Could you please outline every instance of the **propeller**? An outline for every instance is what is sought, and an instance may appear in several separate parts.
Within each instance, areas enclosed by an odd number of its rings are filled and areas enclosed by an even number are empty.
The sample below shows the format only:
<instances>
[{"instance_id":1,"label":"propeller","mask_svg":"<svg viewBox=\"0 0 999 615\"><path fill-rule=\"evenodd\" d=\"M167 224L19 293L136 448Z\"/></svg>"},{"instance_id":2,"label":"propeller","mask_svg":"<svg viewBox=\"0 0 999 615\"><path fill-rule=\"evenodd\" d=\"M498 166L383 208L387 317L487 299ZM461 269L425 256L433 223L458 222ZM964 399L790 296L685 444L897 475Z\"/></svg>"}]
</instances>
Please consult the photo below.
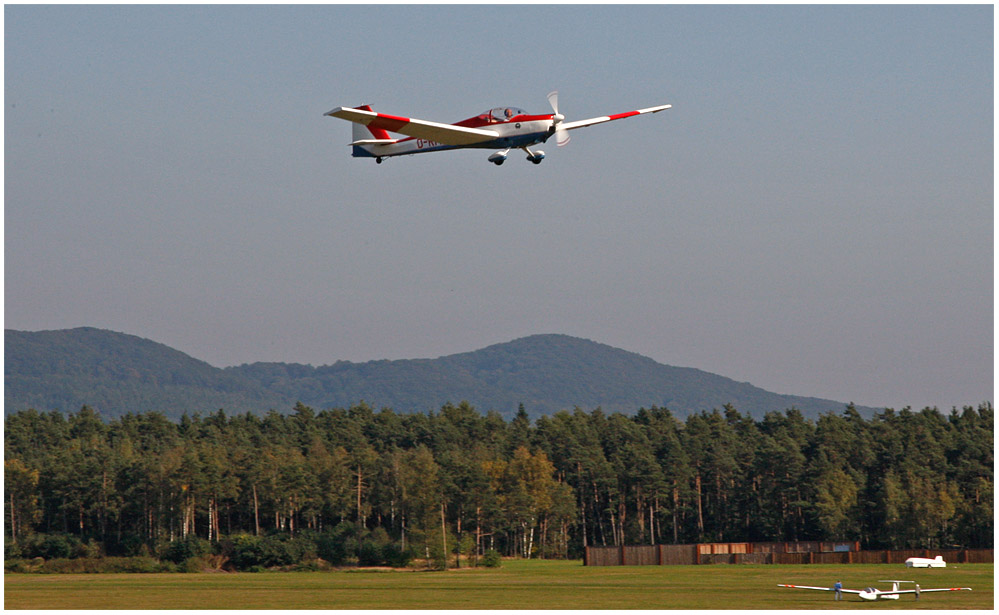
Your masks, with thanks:
<instances>
[{"instance_id":1,"label":"propeller","mask_svg":"<svg viewBox=\"0 0 999 615\"><path fill-rule=\"evenodd\" d=\"M567 144L570 140L570 136L567 130L563 129L558 126L564 121L565 116L559 113L558 108L558 91L553 91L546 96L555 114L552 119L555 132L557 146L561 147Z\"/></svg>"}]
</instances>

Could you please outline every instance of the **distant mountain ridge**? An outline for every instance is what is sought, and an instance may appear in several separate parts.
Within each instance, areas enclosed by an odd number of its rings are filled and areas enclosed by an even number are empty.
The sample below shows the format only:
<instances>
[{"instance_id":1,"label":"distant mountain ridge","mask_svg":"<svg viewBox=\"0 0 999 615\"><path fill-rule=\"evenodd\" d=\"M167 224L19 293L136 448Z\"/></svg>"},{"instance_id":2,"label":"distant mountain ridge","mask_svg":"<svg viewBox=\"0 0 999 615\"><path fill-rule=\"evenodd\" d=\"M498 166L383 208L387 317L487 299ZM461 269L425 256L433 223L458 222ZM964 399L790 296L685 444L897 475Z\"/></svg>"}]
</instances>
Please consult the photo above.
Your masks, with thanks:
<instances>
[{"instance_id":1,"label":"distant mountain ridge","mask_svg":"<svg viewBox=\"0 0 999 615\"><path fill-rule=\"evenodd\" d=\"M383 360L356 363L344 361L318 367L291 363L256 363L219 369L165 345L132 335L87 327L67 330L30 332L5 330L5 414L25 409L75 411L85 404L95 408L108 418L131 412L159 411L176 420L184 413L207 413L222 408L230 415L246 412L289 411L297 401L316 408L348 407L361 401L400 412L437 410L445 403L467 401L481 411L495 410L509 418L522 403L532 416L578 407L630 414L653 405L670 409L678 417L728 405L759 420L768 410L781 412L793 406L812 418L827 412L841 413L846 403L816 398L778 394L697 369L667 366L644 356L588 340L559 334L534 335L468 352L431 359ZM874 409L857 408L868 415Z\"/></svg>"}]
</instances>

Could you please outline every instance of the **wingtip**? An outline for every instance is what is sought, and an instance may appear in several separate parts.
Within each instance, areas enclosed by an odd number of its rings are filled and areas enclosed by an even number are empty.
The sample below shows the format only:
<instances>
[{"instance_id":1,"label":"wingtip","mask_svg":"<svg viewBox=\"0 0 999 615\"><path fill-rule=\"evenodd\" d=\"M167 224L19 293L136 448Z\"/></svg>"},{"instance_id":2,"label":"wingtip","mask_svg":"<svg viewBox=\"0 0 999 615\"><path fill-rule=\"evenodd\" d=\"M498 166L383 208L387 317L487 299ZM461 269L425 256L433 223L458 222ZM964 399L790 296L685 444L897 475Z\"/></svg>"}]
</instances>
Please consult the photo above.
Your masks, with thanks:
<instances>
[{"instance_id":1,"label":"wingtip","mask_svg":"<svg viewBox=\"0 0 999 615\"><path fill-rule=\"evenodd\" d=\"M364 106L359 107L355 107L339 106L325 113L324 116L328 116L337 117L337 114L346 111L365 111Z\"/></svg>"}]
</instances>

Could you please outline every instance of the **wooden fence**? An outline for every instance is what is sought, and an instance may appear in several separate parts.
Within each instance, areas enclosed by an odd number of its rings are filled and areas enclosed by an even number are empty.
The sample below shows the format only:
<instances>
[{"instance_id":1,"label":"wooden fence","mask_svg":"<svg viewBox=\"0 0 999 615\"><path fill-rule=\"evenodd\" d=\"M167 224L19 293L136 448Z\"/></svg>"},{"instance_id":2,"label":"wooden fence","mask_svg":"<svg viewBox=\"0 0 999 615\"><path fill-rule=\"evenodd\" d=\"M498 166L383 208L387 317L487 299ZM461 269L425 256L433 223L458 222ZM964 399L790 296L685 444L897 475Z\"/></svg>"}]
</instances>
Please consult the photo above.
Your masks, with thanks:
<instances>
[{"instance_id":1,"label":"wooden fence","mask_svg":"<svg viewBox=\"0 0 999 615\"><path fill-rule=\"evenodd\" d=\"M584 556L584 565L591 566L630 565L681 565L697 563L697 545L657 545L653 546L597 547L587 547Z\"/></svg>"},{"instance_id":2,"label":"wooden fence","mask_svg":"<svg viewBox=\"0 0 999 615\"><path fill-rule=\"evenodd\" d=\"M587 547L584 556L584 566L640 565L750 564L837 564L870 563L902 564L908 557L921 557L932 558L940 554L948 563L992 563L994 559L993 549L940 550L936 549L888 550L859 551L859 543L710 543L687 545L628 546L606 547ZM856 548L852 550L843 550L845 544ZM802 550L809 547L822 550Z\"/></svg>"}]
</instances>

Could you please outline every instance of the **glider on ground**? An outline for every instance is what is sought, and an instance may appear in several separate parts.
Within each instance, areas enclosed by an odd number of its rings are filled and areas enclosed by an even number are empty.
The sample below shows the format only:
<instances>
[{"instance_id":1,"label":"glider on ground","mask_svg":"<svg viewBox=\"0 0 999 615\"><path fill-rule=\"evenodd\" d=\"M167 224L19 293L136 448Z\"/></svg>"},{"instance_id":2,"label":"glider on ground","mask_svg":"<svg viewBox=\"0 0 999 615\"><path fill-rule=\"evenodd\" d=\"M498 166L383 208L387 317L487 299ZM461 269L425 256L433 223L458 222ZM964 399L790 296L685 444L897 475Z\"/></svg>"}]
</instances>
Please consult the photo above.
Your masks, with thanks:
<instances>
[{"instance_id":1,"label":"glider on ground","mask_svg":"<svg viewBox=\"0 0 999 615\"><path fill-rule=\"evenodd\" d=\"M929 568L946 567L946 563L941 555L939 555L934 558L929 558L911 557L905 560L905 565L908 567L921 568Z\"/></svg>"},{"instance_id":2,"label":"glider on ground","mask_svg":"<svg viewBox=\"0 0 999 615\"><path fill-rule=\"evenodd\" d=\"M527 153L527 159L537 165L546 157L544 152L531 146L547 142L553 135L560 148L570 141L568 131L601 123L648 113L655 113L672 107L668 104L616 114L575 121L565 121L565 116L558 112L558 93L553 91L547 97L554 113L548 114L532 115L516 107L498 107L454 124L446 124L374 112L369 105L357 107L337 107L324 115L354 122L352 156L374 158L379 163L387 157L465 148L499 149L487 159L498 165L504 162L512 148L519 148ZM388 133L399 133L406 138L395 138Z\"/></svg>"},{"instance_id":3,"label":"glider on ground","mask_svg":"<svg viewBox=\"0 0 999 615\"><path fill-rule=\"evenodd\" d=\"M892 583L892 590L882 590L871 587L866 588L862 590L848 589L844 588L840 590L845 593L857 594L861 599L869 601L882 600L898 600L901 594L917 594L931 592L936 592L959 591L963 590L972 591L969 587L921 589L916 584L916 589L910 590L898 590L899 583L915 583L911 581L887 580L880 580L879 583ZM828 591L832 592L835 591L835 587L821 587L785 584L778 584L779 587Z\"/></svg>"}]
</instances>

